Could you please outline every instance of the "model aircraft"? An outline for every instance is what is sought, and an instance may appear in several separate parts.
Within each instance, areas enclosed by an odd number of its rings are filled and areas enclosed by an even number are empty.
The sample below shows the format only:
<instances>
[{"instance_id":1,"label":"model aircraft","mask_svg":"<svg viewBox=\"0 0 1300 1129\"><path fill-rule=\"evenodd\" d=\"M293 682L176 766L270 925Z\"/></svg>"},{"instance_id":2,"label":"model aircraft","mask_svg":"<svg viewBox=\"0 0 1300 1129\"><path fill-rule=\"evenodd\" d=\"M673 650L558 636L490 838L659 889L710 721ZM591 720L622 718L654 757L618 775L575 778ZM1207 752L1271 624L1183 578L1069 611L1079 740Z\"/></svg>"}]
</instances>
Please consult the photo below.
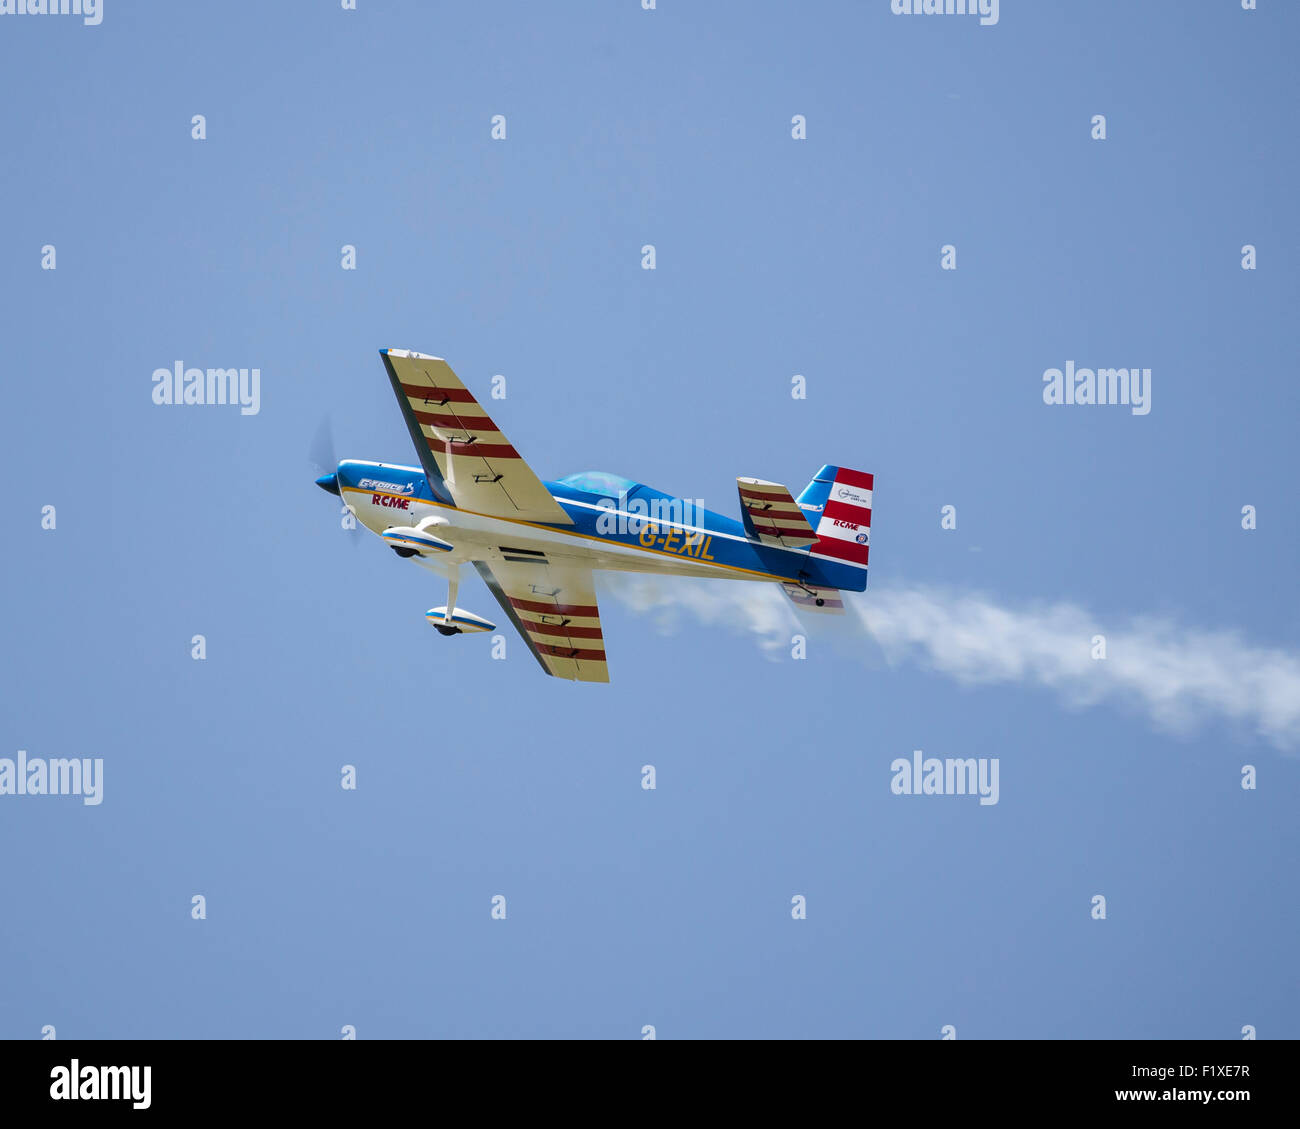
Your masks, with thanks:
<instances>
[{"instance_id":1,"label":"model aircraft","mask_svg":"<svg viewBox=\"0 0 1300 1129\"><path fill-rule=\"evenodd\" d=\"M496 624L456 605L461 567L472 563L546 674L573 680L607 683L609 676L593 572L612 570L776 583L802 612L844 613L842 592L866 588L874 475L825 465L795 500L784 485L755 478L737 478L741 521L722 516L634 481L604 472L584 472L542 482L443 359L401 349L379 351L422 466L345 459L315 482L340 498L362 524L389 544L399 556L413 560L448 581L447 603L425 614L441 635L494 631Z\"/></svg>"}]
</instances>

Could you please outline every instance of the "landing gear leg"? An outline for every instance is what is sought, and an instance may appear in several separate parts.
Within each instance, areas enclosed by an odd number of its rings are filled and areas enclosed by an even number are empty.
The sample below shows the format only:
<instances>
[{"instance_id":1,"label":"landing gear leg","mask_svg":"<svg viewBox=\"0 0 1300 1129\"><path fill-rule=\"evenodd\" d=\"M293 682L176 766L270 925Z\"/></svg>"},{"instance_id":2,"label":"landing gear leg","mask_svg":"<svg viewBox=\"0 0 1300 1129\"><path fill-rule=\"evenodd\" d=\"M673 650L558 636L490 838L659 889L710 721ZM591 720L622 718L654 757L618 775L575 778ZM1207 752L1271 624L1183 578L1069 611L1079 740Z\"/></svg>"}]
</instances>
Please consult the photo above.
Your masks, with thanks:
<instances>
[{"instance_id":1,"label":"landing gear leg","mask_svg":"<svg viewBox=\"0 0 1300 1129\"><path fill-rule=\"evenodd\" d=\"M459 583L458 570L449 577L447 603L444 615L444 622L450 626L454 614Z\"/></svg>"}]
</instances>

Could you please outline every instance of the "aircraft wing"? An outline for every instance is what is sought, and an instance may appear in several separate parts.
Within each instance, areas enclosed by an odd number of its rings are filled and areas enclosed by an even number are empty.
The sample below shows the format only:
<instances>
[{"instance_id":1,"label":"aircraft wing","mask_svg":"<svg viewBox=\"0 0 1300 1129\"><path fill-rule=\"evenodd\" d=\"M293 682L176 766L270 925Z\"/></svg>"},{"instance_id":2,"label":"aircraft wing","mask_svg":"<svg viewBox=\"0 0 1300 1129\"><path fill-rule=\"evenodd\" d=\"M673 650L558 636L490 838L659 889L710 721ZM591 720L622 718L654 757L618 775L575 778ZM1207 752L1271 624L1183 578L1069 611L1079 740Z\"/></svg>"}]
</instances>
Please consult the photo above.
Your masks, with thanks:
<instances>
[{"instance_id":1,"label":"aircraft wing","mask_svg":"<svg viewBox=\"0 0 1300 1129\"><path fill-rule=\"evenodd\" d=\"M474 562L476 568L544 670L554 676L577 681L608 682L609 678L599 614L591 570L581 565L512 560Z\"/></svg>"},{"instance_id":2,"label":"aircraft wing","mask_svg":"<svg viewBox=\"0 0 1300 1129\"><path fill-rule=\"evenodd\" d=\"M399 349L385 349L380 352L426 474L435 486L441 482L457 507L485 515L554 524L573 524L570 518L443 359Z\"/></svg>"}]
</instances>

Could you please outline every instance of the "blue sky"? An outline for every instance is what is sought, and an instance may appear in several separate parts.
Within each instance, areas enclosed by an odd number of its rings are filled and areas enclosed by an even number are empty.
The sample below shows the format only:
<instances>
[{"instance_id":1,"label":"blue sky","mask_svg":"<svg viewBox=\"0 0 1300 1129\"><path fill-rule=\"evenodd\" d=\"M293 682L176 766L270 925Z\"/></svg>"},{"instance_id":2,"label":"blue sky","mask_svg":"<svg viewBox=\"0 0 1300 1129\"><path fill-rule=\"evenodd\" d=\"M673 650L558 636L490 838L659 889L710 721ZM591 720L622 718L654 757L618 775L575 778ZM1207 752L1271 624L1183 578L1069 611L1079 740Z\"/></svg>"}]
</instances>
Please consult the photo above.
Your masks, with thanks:
<instances>
[{"instance_id":1,"label":"blue sky","mask_svg":"<svg viewBox=\"0 0 1300 1129\"><path fill-rule=\"evenodd\" d=\"M1001 3L1000 21L891 15L889 3L595 3L182 5L108 2L97 28L70 17L0 16L0 318L9 405L0 422L10 479L0 756L103 758L104 800L0 795L0 847L5 855L0 1037L242 1037L438 1037L784 1037L1010 1037L1295 1038L1297 1034L1297 666L1296 381L1297 8L1285 3ZM712 623L687 608L669 623L602 588L610 686L548 680L512 635L501 663L484 637L443 640L423 620L442 587L371 537L346 535L308 460L313 434L328 414L341 457L416 461L376 350L388 344L441 355L481 394L502 373L509 391L493 415L542 478L606 468L735 515L738 474L803 486L824 462L876 474L871 583L859 607L877 633L812 631L800 662L777 632L755 635L751 593L720 582ZM1065 364L1151 368L1152 411L1043 404L1041 374ZM890 762L913 752L1000 760L1001 800L892 794ZM153 404L151 372L175 363L261 369L261 410ZM1095 675L1019 653L1029 635L1056 648L1076 627L1111 639L1107 689L1080 707ZM1150 671L1173 651L1213 677L1175 671L1172 716L1156 717ZM968 600L1017 630L966 638ZM458 603L495 619L492 597L468 574ZM912 640L916 592L937 623ZM1262 733L1265 697L1284 717Z\"/></svg>"}]
</instances>

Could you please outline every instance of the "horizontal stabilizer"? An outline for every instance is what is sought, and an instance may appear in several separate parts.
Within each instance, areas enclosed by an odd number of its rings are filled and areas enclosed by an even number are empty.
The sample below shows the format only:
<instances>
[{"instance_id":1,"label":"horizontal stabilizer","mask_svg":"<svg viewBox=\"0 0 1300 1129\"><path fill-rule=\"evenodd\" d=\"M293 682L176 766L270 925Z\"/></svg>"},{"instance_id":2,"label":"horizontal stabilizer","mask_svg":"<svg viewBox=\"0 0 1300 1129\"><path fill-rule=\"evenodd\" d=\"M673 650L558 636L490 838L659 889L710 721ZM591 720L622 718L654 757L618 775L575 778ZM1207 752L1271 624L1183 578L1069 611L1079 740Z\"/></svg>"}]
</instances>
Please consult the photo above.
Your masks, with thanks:
<instances>
[{"instance_id":1,"label":"horizontal stabilizer","mask_svg":"<svg viewBox=\"0 0 1300 1129\"><path fill-rule=\"evenodd\" d=\"M785 486L756 478L737 478L742 516L747 535L763 544L792 549L806 548L817 540L817 534Z\"/></svg>"},{"instance_id":2,"label":"horizontal stabilizer","mask_svg":"<svg viewBox=\"0 0 1300 1129\"><path fill-rule=\"evenodd\" d=\"M786 594L799 610L822 614L843 614L845 610L841 590L829 588L816 588L808 586L784 583L781 586Z\"/></svg>"}]
</instances>

